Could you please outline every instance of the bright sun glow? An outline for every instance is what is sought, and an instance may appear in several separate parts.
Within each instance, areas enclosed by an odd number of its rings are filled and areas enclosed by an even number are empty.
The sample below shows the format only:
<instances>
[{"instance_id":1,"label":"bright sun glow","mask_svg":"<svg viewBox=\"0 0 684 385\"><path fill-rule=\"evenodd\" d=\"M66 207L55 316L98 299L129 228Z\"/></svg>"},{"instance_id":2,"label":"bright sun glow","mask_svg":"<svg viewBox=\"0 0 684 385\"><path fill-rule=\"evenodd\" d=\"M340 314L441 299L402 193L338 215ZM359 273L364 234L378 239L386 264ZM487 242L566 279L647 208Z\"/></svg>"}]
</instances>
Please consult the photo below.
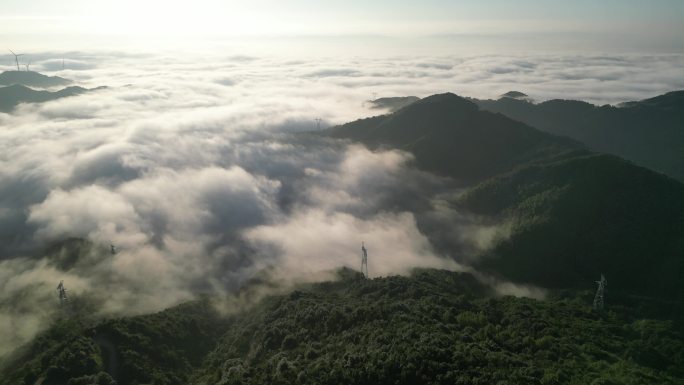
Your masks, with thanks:
<instances>
[{"instance_id":1,"label":"bright sun glow","mask_svg":"<svg viewBox=\"0 0 684 385\"><path fill-rule=\"evenodd\" d=\"M145 1L133 0L122 0L115 3L90 2L84 11L84 18L78 22L88 24L91 30L98 33L121 35L135 35L161 37L188 37L204 35L266 35L276 32L274 20L269 20L269 14L257 12L254 7L250 8L230 2L211 0L199 0L191 2L174 0L149 0Z\"/></svg>"}]
</instances>

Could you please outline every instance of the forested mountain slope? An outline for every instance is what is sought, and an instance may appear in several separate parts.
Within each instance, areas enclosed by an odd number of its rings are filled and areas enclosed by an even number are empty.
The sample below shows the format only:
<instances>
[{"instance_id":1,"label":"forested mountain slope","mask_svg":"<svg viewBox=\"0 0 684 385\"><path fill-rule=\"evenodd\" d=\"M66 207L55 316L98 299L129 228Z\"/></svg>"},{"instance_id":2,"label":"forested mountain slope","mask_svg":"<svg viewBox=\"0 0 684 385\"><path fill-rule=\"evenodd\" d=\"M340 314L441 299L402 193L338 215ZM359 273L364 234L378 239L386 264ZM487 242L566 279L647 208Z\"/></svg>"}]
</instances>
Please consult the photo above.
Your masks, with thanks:
<instances>
[{"instance_id":1,"label":"forested mountain slope","mask_svg":"<svg viewBox=\"0 0 684 385\"><path fill-rule=\"evenodd\" d=\"M597 106L586 102L570 100L552 100L536 104L529 101L508 97L503 97L497 100L472 100L483 109L500 113L544 131L573 138L585 144L592 150L614 154L644 166L684 181L684 100L684 91L674 91L652 98L639 101L624 103L619 106Z\"/></svg>"},{"instance_id":2,"label":"forested mountain slope","mask_svg":"<svg viewBox=\"0 0 684 385\"><path fill-rule=\"evenodd\" d=\"M410 277L390 277L367 280L352 271L340 271L339 281L302 286L289 294L269 297L246 309L231 309L233 314L224 319L209 306L210 299L173 308L157 314L116 320L88 320L68 315L23 350L23 355L3 370L0 384L264 384L464 384L501 382L535 384L642 384L646 383L675 384L684 382L684 349L681 336L670 321L643 318L634 307L618 305L614 299L608 312L598 313L590 310L591 294L572 297L556 297L543 301L493 295L489 289L467 274L422 269Z\"/></svg>"},{"instance_id":3,"label":"forested mountain slope","mask_svg":"<svg viewBox=\"0 0 684 385\"><path fill-rule=\"evenodd\" d=\"M422 99L392 114L354 122L330 129L330 135L360 141L371 147L386 146L412 152L417 167L461 181L469 190L452 204L462 209L499 219L511 225L511 236L497 245L476 262L479 267L514 281L532 283L547 287L573 287L589 284L604 272L614 284L613 289L678 298L684 297L684 285L679 278L684 274L684 185L675 180L612 156L591 153L573 141L545 133L499 114L481 110L472 102L452 94L441 94Z\"/></svg>"}]
</instances>

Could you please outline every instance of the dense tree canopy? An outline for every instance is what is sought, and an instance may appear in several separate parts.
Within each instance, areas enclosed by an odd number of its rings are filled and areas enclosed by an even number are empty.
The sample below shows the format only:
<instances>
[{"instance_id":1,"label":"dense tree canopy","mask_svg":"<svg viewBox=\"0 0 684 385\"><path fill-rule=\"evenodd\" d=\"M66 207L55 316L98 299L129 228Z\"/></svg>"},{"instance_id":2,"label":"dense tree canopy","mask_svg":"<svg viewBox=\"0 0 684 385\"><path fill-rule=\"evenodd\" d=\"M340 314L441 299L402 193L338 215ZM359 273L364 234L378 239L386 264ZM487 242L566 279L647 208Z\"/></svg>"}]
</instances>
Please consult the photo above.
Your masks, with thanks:
<instances>
[{"instance_id":1,"label":"dense tree canopy","mask_svg":"<svg viewBox=\"0 0 684 385\"><path fill-rule=\"evenodd\" d=\"M223 317L214 311L209 298L147 316L108 320L89 319L73 314L64 318L26 348L3 371L1 384L120 384L551 384L676 384L684 382L684 348L678 324L634 306L612 303L606 312L598 313L591 309L591 293L553 294L547 301L496 295L468 274L423 269L410 277L391 277L366 280L352 271L341 271L339 281L302 286L288 294L268 297L256 304Z\"/></svg>"}]
</instances>

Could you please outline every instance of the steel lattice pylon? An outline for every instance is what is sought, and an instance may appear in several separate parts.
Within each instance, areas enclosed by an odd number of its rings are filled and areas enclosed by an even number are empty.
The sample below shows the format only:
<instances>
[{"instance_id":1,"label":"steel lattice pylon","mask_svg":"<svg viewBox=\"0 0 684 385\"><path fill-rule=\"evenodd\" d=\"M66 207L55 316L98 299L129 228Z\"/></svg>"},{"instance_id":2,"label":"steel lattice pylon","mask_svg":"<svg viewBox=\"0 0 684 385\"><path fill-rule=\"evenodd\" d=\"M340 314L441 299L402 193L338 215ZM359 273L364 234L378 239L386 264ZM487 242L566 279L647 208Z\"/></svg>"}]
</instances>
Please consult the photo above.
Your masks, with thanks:
<instances>
[{"instance_id":1,"label":"steel lattice pylon","mask_svg":"<svg viewBox=\"0 0 684 385\"><path fill-rule=\"evenodd\" d=\"M57 287L58 295L60 303L60 306L64 304L68 299L66 292L67 290L64 285L62 280Z\"/></svg>"},{"instance_id":2,"label":"steel lattice pylon","mask_svg":"<svg viewBox=\"0 0 684 385\"><path fill-rule=\"evenodd\" d=\"M369 278L368 271L368 259L367 250L365 247L364 243L362 241L362 249L361 247L362 252L362 256L361 271L365 278Z\"/></svg>"},{"instance_id":3,"label":"steel lattice pylon","mask_svg":"<svg viewBox=\"0 0 684 385\"><path fill-rule=\"evenodd\" d=\"M603 310L605 305L605 289L607 285L607 280L602 273L600 281L595 281L598 285L597 291L594 298L593 307L596 310Z\"/></svg>"}]
</instances>

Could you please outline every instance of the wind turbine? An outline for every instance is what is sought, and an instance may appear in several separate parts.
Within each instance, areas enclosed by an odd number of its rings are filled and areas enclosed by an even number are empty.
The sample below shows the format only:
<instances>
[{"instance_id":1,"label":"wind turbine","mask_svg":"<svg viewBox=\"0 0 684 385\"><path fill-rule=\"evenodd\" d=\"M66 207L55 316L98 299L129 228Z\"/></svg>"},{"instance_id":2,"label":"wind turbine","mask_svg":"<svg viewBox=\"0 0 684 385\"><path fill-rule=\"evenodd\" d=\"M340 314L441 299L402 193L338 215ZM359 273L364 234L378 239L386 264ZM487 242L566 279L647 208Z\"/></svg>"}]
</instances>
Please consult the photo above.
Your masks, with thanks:
<instances>
[{"instance_id":1,"label":"wind turbine","mask_svg":"<svg viewBox=\"0 0 684 385\"><path fill-rule=\"evenodd\" d=\"M8 50L15 56L15 60L17 68L17 71L21 71L20 70L18 59L19 56L23 56L25 54L18 54L14 53L11 49Z\"/></svg>"},{"instance_id":2,"label":"wind turbine","mask_svg":"<svg viewBox=\"0 0 684 385\"><path fill-rule=\"evenodd\" d=\"M26 63L26 71L29 72L30 70L30 66L31 62L29 61L27 65Z\"/></svg>"}]
</instances>

